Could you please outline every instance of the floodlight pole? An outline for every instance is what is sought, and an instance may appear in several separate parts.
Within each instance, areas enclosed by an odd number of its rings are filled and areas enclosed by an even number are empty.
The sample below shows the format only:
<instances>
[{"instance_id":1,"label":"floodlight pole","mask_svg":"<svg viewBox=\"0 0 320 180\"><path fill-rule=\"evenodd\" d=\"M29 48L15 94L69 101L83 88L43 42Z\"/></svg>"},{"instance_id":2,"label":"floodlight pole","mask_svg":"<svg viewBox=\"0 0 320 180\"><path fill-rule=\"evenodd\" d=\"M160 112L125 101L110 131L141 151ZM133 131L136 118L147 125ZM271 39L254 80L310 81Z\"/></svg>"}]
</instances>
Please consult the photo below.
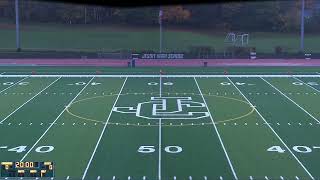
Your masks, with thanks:
<instances>
[{"instance_id":1,"label":"floodlight pole","mask_svg":"<svg viewBox=\"0 0 320 180\"><path fill-rule=\"evenodd\" d=\"M304 25L305 9L305 0L301 0L302 5L301 6L301 30L300 34L301 32L300 37L300 51L303 52L304 52Z\"/></svg>"},{"instance_id":2,"label":"floodlight pole","mask_svg":"<svg viewBox=\"0 0 320 180\"><path fill-rule=\"evenodd\" d=\"M160 5L159 14L159 32L160 30L159 35L160 35L159 40L159 44L160 42L159 47L159 53L162 53L162 33L163 29L162 24L163 11L161 6Z\"/></svg>"},{"instance_id":3,"label":"floodlight pole","mask_svg":"<svg viewBox=\"0 0 320 180\"><path fill-rule=\"evenodd\" d=\"M19 0L15 0L15 10L16 20L15 18L16 22L16 49L19 53L21 51L20 38L20 29L19 14Z\"/></svg>"}]
</instances>

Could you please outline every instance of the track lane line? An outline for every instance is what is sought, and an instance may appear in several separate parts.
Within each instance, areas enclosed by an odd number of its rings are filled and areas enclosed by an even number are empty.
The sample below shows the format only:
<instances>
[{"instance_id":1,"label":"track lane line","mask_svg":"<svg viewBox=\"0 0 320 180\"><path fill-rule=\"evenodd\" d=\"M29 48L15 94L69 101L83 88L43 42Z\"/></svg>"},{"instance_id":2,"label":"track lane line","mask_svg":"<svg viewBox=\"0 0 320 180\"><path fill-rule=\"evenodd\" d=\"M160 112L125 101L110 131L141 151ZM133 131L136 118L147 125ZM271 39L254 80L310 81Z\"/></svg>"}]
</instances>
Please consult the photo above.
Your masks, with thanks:
<instances>
[{"instance_id":1,"label":"track lane line","mask_svg":"<svg viewBox=\"0 0 320 180\"><path fill-rule=\"evenodd\" d=\"M61 112L57 117L46 130L40 137L33 145L29 150L22 158L20 161L20 162L23 161L34 148L46 134L51 128L60 117L73 102L84 90L91 82L94 78L93 76L87 83L79 92L68 104Z\"/></svg>"},{"instance_id":2,"label":"track lane line","mask_svg":"<svg viewBox=\"0 0 320 180\"><path fill-rule=\"evenodd\" d=\"M279 93L290 101L294 104L299 108L305 112L307 114L313 119L320 124L320 121L311 114L306 110L302 107L289 97L286 95L280 90L273 85L269 82L263 78L261 76L260 79L261 79L269 85L274 89L279 92Z\"/></svg>"},{"instance_id":3,"label":"track lane line","mask_svg":"<svg viewBox=\"0 0 320 180\"><path fill-rule=\"evenodd\" d=\"M282 139L271 126L269 123L262 115L258 110L256 106L255 109L255 110L257 113L262 119L265 123L276 136L280 141L286 148L291 154L299 164L302 167L312 180L314 180L314 177L312 175L302 163L291 150L287 145ZM248 103L252 106L254 105L248 100L248 99L242 92L233 82L229 77L227 77L228 79L238 91Z\"/></svg>"},{"instance_id":4,"label":"track lane line","mask_svg":"<svg viewBox=\"0 0 320 180\"><path fill-rule=\"evenodd\" d=\"M210 111L208 107L202 92L195 77L194 76L194 80L203 100L203 102L204 102L208 112L216 133L217 135L224 152L225 155L229 164L230 168L232 171L233 175L236 180L238 180L238 178L233 166L233 165L230 159L225 147L219 132L213 119Z\"/></svg>"},{"instance_id":5,"label":"track lane line","mask_svg":"<svg viewBox=\"0 0 320 180\"><path fill-rule=\"evenodd\" d=\"M118 100L125 85L128 78L126 78L123 83L121 88L113 105L104 126L99 138L97 142L93 152L88 163L86 168L81 179L84 180L94 157L98 147L103 136L109 121L112 114L114 108Z\"/></svg>"},{"instance_id":6,"label":"track lane line","mask_svg":"<svg viewBox=\"0 0 320 180\"><path fill-rule=\"evenodd\" d=\"M298 79L297 77L293 77L293 78L306 85L316 91L320 93L320 90L317 89L310 85L306 83L302 80Z\"/></svg>"},{"instance_id":7,"label":"track lane line","mask_svg":"<svg viewBox=\"0 0 320 180\"><path fill-rule=\"evenodd\" d=\"M9 89L17 84L30 77L29 75L19 81L15 83L12 85L11 85L8 87L0 91L0 93L1 93L7 90L8 89Z\"/></svg>"},{"instance_id":8,"label":"track lane line","mask_svg":"<svg viewBox=\"0 0 320 180\"><path fill-rule=\"evenodd\" d=\"M1 119L0 124L7 120L7 119L17 111L28 103L44 91L49 88L49 87L60 79L62 78L60 77L58 78L47 86L34 96L28 100L20 106L17 108L2 120Z\"/></svg>"}]
</instances>

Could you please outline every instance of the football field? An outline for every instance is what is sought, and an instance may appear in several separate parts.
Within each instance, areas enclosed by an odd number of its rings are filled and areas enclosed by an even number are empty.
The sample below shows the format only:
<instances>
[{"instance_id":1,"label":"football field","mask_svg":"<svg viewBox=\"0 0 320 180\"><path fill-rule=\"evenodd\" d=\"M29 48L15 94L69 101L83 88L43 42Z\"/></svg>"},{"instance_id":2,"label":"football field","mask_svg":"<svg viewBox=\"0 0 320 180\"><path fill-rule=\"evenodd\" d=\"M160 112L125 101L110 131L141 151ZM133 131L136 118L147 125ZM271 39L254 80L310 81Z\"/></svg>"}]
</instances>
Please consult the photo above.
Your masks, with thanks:
<instances>
[{"instance_id":1,"label":"football field","mask_svg":"<svg viewBox=\"0 0 320 180\"><path fill-rule=\"evenodd\" d=\"M320 73L288 75L282 74L271 75L255 74L245 75L241 74L225 75L167 75L144 74L128 75L108 75L24 74L0 73L0 155L0 161L53 161L55 170L55 179L68 180L175 180L274 179L320 179Z\"/></svg>"}]
</instances>

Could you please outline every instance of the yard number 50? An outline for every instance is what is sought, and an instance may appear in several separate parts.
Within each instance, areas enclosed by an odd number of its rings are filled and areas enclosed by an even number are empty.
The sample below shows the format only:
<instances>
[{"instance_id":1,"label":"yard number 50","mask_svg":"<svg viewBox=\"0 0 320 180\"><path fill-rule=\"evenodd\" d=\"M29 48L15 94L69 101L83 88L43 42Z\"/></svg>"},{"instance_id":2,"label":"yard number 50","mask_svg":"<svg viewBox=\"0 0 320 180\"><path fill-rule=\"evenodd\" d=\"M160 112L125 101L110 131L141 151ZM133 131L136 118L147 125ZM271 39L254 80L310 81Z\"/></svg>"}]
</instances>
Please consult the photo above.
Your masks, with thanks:
<instances>
[{"instance_id":1,"label":"yard number 50","mask_svg":"<svg viewBox=\"0 0 320 180\"><path fill-rule=\"evenodd\" d=\"M174 154L182 152L182 148L179 146L167 146L164 148L165 152ZM141 146L138 148L138 152L141 153L152 153L156 151L155 146Z\"/></svg>"}]
</instances>

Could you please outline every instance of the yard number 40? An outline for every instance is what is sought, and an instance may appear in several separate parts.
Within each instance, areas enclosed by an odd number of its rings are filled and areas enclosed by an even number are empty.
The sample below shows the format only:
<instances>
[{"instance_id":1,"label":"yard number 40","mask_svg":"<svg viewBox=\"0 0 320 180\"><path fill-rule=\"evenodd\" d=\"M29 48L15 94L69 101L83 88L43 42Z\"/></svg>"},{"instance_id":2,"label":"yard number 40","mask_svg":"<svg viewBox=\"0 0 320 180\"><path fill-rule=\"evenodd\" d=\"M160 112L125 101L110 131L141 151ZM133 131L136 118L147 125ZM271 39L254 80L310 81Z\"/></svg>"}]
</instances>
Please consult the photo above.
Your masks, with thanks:
<instances>
[{"instance_id":1,"label":"yard number 40","mask_svg":"<svg viewBox=\"0 0 320 180\"><path fill-rule=\"evenodd\" d=\"M179 146L167 146L164 148L165 152L174 154L182 152L182 148ZM152 153L156 151L155 146L141 146L138 148L138 152L141 153Z\"/></svg>"}]
</instances>

